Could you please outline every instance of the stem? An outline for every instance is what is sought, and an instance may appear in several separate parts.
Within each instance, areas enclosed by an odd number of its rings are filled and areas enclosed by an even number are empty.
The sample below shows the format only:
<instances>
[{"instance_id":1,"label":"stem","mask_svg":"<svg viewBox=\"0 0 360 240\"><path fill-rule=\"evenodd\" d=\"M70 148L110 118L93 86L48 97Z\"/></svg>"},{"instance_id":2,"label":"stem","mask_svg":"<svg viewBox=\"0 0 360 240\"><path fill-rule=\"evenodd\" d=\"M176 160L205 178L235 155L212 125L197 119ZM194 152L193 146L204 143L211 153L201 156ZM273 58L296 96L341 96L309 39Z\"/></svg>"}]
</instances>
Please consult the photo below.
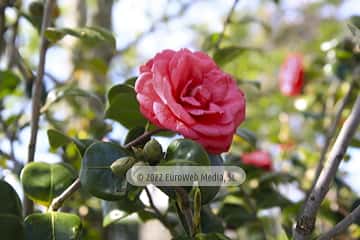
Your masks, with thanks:
<instances>
[{"instance_id":1,"label":"stem","mask_svg":"<svg viewBox=\"0 0 360 240\"><path fill-rule=\"evenodd\" d=\"M157 129L150 131L146 132L134 140L130 142L123 146L126 148L128 148L137 144L143 141L149 137L159 132L164 131L164 129Z\"/></svg>"},{"instance_id":2,"label":"stem","mask_svg":"<svg viewBox=\"0 0 360 240\"><path fill-rule=\"evenodd\" d=\"M342 101L338 109L334 119L331 126L326 135L326 137L324 145L321 151L319 162L317 166L315 176L311 187L307 194L306 198L304 199L308 200L309 195L313 190L322 170L324 166L325 159L327 151L330 145L332 139L336 132L336 128L339 122L344 109L348 102L355 87L355 80L353 80L350 85L349 89Z\"/></svg>"},{"instance_id":3,"label":"stem","mask_svg":"<svg viewBox=\"0 0 360 240\"><path fill-rule=\"evenodd\" d=\"M50 205L48 210L51 211L56 211L62 206L66 199L67 199L76 191L81 187L81 183L79 178L77 178L68 188L57 197L52 200L51 205Z\"/></svg>"},{"instance_id":4,"label":"stem","mask_svg":"<svg viewBox=\"0 0 360 240\"><path fill-rule=\"evenodd\" d=\"M190 205L190 203L188 195L184 189L180 187L174 187L177 196L177 200L180 210L180 212L183 216L185 220L186 224L186 226L188 229L190 236L193 237L194 233L193 225L194 227L193 220L193 214Z\"/></svg>"},{"instance_id":5,"label":"stem","mask_svg":"<svg viewBox=\"0 0 360 240\"><path fill-rule=\"evenodd\" d=\"M158 220L168 229L173 237L179 236L178 235L178 234L175 230L167 220L166 218L159 210L155 205L153 201L153 199L149 190L147 186L145 187L145 191L149 200L150 205L151 207L154 211L157 216Z\"/></svg>"},{"instance_id":6,"label":"stem","mask_svg":"<svg viewBox=\"0 0 360 240\"><path fill-rule=\"evenodd\" d=\"M360 123L360 96L358 95L353 107L352 111L345 122L328 156L328 165L324 167L316 183L314 188L311 192L297 221L296 227L294 233L294 240L310 239L309 238L314 229L316 219L316 215L320 206L320 205L329 189L330 185L333 180L335 176L340 163L344 156L346 152L347 147L355 133L357 128Z\"/></svg>"},{"instance_id":7,"label":"stem","mask_svg":"<svg viewBox=\"0 0 360 240\"><path fill-rule=\"evenodd\" d=\"M354 209L350 214L345 217L345 218L335 225L335 227L330 230L319 237L318 240L324 240L331 239L336 235L344 231L345 230L360 217L360 205Z\"/></svg>"},{"instance_id":8,"label":"stem","mask_svg":"<svg viewBox=\"0 0 360 240\"><path fill-rule=\"evenodd\" d=\"M234 0L233 4L227 16L223 25L223 29L219 36L219 37L216 43L215 44L215 48L218 49L219 49L221 43L224 37L226 29L229 24L231 20L231 18L238 2L240 1L238 0Z\"/></svg>"},{"instance_id":9,"label":"stem","mask_svg":"<svg viewBox=\"0 0 360 240\"><path fill-rule=\"evenodd\" d=\"M42 82L44 72L46 57L46 53L48 46L48 42L45 37L45 31L50 24L51 19L51 15L54 3L54 0L47 0L45 6L44 15L42 21L41 33L40 37L41 39L39 64L37 74L34 85L35 85L34 93L32 99L32 104L31 127L31 131L30 140L28 148L28 162L33 162L34 160L36 146L37 134L39 126L39 117L41 104ZM27 215L33 212L33 203L29 200L25 200L25 211L26 215Z\"/></svg>"}]
</instances>

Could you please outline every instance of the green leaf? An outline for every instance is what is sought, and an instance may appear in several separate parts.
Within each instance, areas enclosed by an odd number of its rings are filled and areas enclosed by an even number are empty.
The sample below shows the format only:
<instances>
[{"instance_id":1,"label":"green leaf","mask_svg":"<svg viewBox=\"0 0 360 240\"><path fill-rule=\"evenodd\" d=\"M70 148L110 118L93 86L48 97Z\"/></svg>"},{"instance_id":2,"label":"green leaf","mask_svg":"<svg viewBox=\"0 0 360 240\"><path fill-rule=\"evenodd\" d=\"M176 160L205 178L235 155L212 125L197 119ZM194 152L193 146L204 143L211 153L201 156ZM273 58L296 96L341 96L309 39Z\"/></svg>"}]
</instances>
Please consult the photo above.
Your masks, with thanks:
<instances>
[{"instance_id":1,"label":"green leaf","mask_svg":"<svg viewBox=\"0 0 360 240\"><path fill-rule=\"evenodd\" d=\"M176 166L182 166L180 165L187 166L195 165L202 166L210 166L210 161L209 157L207 153L202 146L194 141L187 139L177 139L172 141L168 147L166 152L165 159L161 161L159 165L167 166L171 165ZM164 186L158 187L171 198L175 198L176 196L174 189L172 187ZM209 200L209 193L203 193L205 194L202 201L205 202ZM191 191L192 187L184 187L185 190ZM203 189L202 187L199 189Z\"/></svg>"},{"instance_id":2,"label":"green leaf","mask_svg":"<svg viewBox=\"0 0 360 240\"><path fill-rule=\"evenodd\" d=\"M213 57L214 61L220 66L224 66L226 64L230 62L246 51L259 51L259 49L246 47L230 46L231 47L227 47L216 50Z\"/></svg>"},{"instance_id":3,"label":"green leaf","mask_svg":"<svg viewBox=\"0 0 360 240\"><path fill-rule=\"evenodd\" d=\"M56 149L65 145L73 141L72 140L70 137L69 137L65 135L59 131L53 129L49 129L47 132L49 142L50 146L54 149Z\"/></svg>"},{"instance_id":4,"label":"green leaf","mask_svg":"<svg viewBox=\"0 0 360 240\"><path fill-rule=\"evenodd\" d=\"M20 79L17 75L10 71L0 71L0 100L6 96L14 90L18 85L20 81Z\"/></svg>"},{"instance_id":5,"label":"green leaf","mask_svg":"<svg viewBox=\"0 0 360 240\"><path fill-rule=\"evenodd\" d=\"M43 162L32 162L25 166L21 173L21 180L25 193L29 198L38 203L47 206L51 203L52 199L56 197L62 193L67 187L73 183L76 178L76 173L74 169L69 165L65 163L50 164Z\"/></svg>"},{"instance_id":6,"label":"green leaf","mask_svg":"<svg viewBox=\"0 0 360 240\"><path fill-rule=\"evenodd\" d=\"M57 130L53 129L49 129L47 132L49 144L54 149L64 146L72 142L74 143L78 150L81 155L82 156L83 156L87 148L92 144L99 141L92 139L78 139L70 137Z\"/></svg>"},{"instance_id":7,"label":"green leaf","mask_svg":"<svg viewBox=\"0 0 360 240\"><path fill-rule=\"evenodd\" d=\"M113 162L120 158L125 157L130 155L128 151L120 146L113 143L102 142L98 142L90 146L86 151L84 155L80 172L80 178L82 186L93 195L99 198L112 201L121 199L126 193L127 184L125 176L121 177L117 176L113 174L110 167Z\"/></svg>"},{"instance_id":8,"label":"green leaf","mask_svg":"<svg viewBox=\"0 0 360 240\"><path fill-rule=\"evenodd\" d=\"M257 143L257 138L255 134L251 131L247 129L243 128L239 128L236 130L236 134L247 142L253 147L256 147Z\"/></svg>"},{"instance_id":9,"label":"green leaf","mask_svg":"<svg viewBox=\"0 0 360 240\"><path fill-rule=\"evenodd\" d=\"M59 240L80 240L81 231L82 227L81 222L78 216L71 214L59 212L47 212L49 213L42 214L38 213L30 215L25 219L25 240L32 240L36 239L40 240L44 239Z\"/></svg>"},{"instance_id":10,"label":"green leaf","mask_svg":"<svg viewBox=\"0 0 360 240\"><path fill-rule=\"evenodd\" d=\"M165 158L165 162L173 160L183 160L190 161L197 165L205 166L209 166L210 165L210 161L207 153L203 147L199 144L194 141L187 139L177 139L173 141L172 141L168 147Z\"/></svg>"},{"instance_id":11,"label":"green leaf","mask_svg":"<svg viewBox=\"0 0 360 240\"><path fill-rule=\"evenodd\" d=\"M114 86L109 90L108 95L109 106L108 107L105 114L106 118L114 120L120 123L129 129L137 127L142 127L146 125L147 121L140 112L139 107L139 103L137 102L136 95L134 90L131 86L124 84L120 84Z\"/></svg>"},{"instance_id":12,"label":"green leaf","mask_svg":"<svg viewBox=\"0 0 360 240\"><path fill-rule=\"evenodd\" d=\"M202 200L202 204L206 204L213 200L219 191L220 190L220 186L200 186ZM223 164L223 160L221 156L220 155L208 154L211 165L212 166L222 166Z\"/></svg>"},{"instance_id":13,"label":"green leaf","mask_svg":"<svg viewBox=\"0 0 360 240\"><path fill-rule=\"evenodd\" d=\"M21 240L24 236L22 216L22 209L20 199L15 191L7 182L0 180L0 225L1 239L8 240L18 239Z\"/></svg>"},{"instance_id":14,"label":"green leaf","mask_svg":"<svg viewBox=\"0 0 360 240\"><path fill-rule=\"evenodd\" d=\"M103 28L97 27L83 27L81 28L63 28L57 29L53 28L49 28L45 31L45 35L47 39L51 42L56 42L63 38L66 35L70 35L77 38L90 45L93 45L105 42L105 43L109 43L111 48L114 49L116 48L116 41L112 33L107 30Z\"/></svg>"},{"instance_id":15,"label":"green leaf","mask_svg":"<svg viewBox=\"0 0 360 240\"><path fill-rule=\"evenodd\" d=\"M0 218L2 214L3 215L13 215L22 218L22 207L21 202L16 192L11 186L11 185L6 182L2 180L0 180L0 197L1 195L0 202Z\"/></svg>"}]
</instances>

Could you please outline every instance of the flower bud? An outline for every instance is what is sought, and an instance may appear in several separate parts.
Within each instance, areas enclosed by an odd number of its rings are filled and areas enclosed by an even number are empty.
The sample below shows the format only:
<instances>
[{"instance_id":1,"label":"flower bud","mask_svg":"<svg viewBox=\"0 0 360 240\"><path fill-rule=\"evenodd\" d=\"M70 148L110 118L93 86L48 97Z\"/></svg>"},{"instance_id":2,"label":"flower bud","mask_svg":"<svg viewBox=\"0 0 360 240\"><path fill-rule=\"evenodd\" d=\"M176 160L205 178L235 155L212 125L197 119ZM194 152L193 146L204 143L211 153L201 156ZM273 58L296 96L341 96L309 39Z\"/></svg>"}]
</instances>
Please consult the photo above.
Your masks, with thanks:
<instances>
[{"instance_id":1,"label":"flower bud","mask_svg":"<svg viewBox=\"0 0 360 240\"><path fill-rule=\"evenodd\" d=\"M126 156L118 159L112 163L110 167L112 171L116 176L123 177L125 176L127 171L136 163L136 159L130 156Z\"/></svg>"},{"instance_id":2,"label":"flower bud","mask_svg":"<svg viewBox=\"0 0 360 240\"><path fill-rule=\"evenodd\" d=\"M163 156L162 148L160 144L157 140L153 139L152 139L146 143L143 150L144 156L147 161L152 165L157 165L155 164L159 163Z\"/></svg>"}]
</instances>

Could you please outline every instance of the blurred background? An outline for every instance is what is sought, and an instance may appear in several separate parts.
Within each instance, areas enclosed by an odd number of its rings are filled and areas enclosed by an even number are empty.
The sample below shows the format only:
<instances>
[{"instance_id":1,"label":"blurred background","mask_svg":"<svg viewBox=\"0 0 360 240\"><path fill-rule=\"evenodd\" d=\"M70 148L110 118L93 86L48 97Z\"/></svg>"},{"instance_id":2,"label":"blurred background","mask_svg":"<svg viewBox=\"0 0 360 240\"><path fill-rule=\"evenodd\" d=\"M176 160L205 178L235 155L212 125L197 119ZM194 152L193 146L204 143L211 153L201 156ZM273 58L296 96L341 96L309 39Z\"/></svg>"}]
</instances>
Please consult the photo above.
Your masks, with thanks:
<instances>
[{"instance_id":1,"label":"blurred background","mask_svg":"<svg viewBox=\"0 0 360 240\"><path fill-rule=\"evenodd\" d=\"M265 191L259 191L253 199L266 199L275 204L264 204L257 213L266 231L290 230L297 210L304 198L304 192L310 186L326 135L340 101L349 88L353 67L360 61L352 57L353 42L347 24L351 16L360 14L360 2L356 0L239 0L235 5L233 0L136 0L59 0L54 11L54 28L73 28L87 26L99 26L112 31L116 39L116 47L112 48L105 44L86 45L73 36L67 36L49 48L46 62L43 100L44 106L41 117L35 161L57 162L66 161L79 170L81 158L74 145L70 144L60 149L51 149L46 133L48 128L56 128L73 137L84 138L109 139L123 143L128 130L119 123L104 118L105 98L106 93L112 84L121 83L138 74L138 67L161 50L186 48L204 51L215 58L222 69L236 78L247 99L247 119L240 127L247 130L247 135L236 136L231 150L234 156L258 149L263 149L271 153L275 173L291 174L291 178L278 178L274 188L277 195L272 195ZM0 82L0 176L14 186L19 195L24 196L18 175L26 161L30 134L31 94L33 77L37 68L39 56L39 31L41 15L41 5L29 0L23 0L18 10L7 8L1 14L6 23L6 28L2 31L0 69L13 69L20 80L10 87ZM170 239L167 231L156 219L142 223L137 215L80 192L66 203L65 209L80 214L84 224L84 239ZM323 209L319 228L325 229L335 223L345 215L356 201L360 192L359 180L360 134L358 130ZM279 91L278 82L279 68L290 52L297 52L303 55L305 72L305 83L302 93L295 97L283 96ZM245 220L233 218L227 221L235 223L235 228L225 220L224 224L227 235L236 239L258 231L259 224L249 223ZM167 211L168 197L153 186L151 190L156 205L163 211ZM354 225L343 239L360 238L360 229ZM107 227L102 227L103 217L110 213L116 215L114 223ZM246 182L250 189L258 189L260 174ZM341 124L350 110L351 103L358 93L354 92L342 115ZM210 207L216 213L223 211L224 203L215 201ZM14 58L19 52L26 70L20 68ZM160 136L159 141L166 147L170 139ZM144 193L141 198L144 203L149 204ZM254 233L252 239L264 239ZM257 143L248 142L253 137ZM292 208L286 208L290 201ZM38 211L45 210L37 206Z\"/></svg>"}]
</instances>

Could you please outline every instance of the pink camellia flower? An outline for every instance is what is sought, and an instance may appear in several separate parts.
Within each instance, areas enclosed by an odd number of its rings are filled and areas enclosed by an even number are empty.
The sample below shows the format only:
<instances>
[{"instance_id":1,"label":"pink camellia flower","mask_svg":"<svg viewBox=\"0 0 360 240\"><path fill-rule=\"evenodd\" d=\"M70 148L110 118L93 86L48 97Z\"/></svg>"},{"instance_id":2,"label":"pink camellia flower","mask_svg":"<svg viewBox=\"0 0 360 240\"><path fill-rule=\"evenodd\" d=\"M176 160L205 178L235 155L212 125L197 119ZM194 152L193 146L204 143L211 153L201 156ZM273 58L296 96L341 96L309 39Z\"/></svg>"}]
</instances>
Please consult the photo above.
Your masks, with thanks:
<instances>
[{"instance_id":1,"label":"pink camellia flower","mask_svg":"<svg viewBox=\"0 0 360 240\"><path fill-rule=\"evenodd\" d=\"M301 55L297 53L291 53L293 54L289 54L285 61L282 65L280 69L279 77L280 89L283 95L288 96L296 96L300 94L302 90L304 82L304 71L302 55Z\"/></svg>"},{"instance_id":2,"label":"pink camellia flower","mask_svg":"<svg viewBox=\"0 0 360 240\"><path fill-rule=\"evenodd\" d=\"M135 89L142 114L158 127L168 129L179 133L202 144L209 152L217 154L228 150L232 141L233 135L237 127L245 119L245 97L243 93L237 86L235 81L230 75L223 72L208 55L202 52L192 52L187 49L182 49L178 51L166 50L159 53L145 64L140 67L140 75L137 80L135 85Z\"/></svg>"},{"instance_id":3,"label":"pink camellia flower","mask_svg":"<svg viewBox=\"0 0 360 240\"><path fill-rule=\"evenodd\" d=\"M242 155L242 161L245 165L249 165L266 170L267 171L271 171L272 169L272 163L271 156L268 152L260 150L259 150L257 151L256 151L248 153Z\"/></svg>"}]
</instances>

